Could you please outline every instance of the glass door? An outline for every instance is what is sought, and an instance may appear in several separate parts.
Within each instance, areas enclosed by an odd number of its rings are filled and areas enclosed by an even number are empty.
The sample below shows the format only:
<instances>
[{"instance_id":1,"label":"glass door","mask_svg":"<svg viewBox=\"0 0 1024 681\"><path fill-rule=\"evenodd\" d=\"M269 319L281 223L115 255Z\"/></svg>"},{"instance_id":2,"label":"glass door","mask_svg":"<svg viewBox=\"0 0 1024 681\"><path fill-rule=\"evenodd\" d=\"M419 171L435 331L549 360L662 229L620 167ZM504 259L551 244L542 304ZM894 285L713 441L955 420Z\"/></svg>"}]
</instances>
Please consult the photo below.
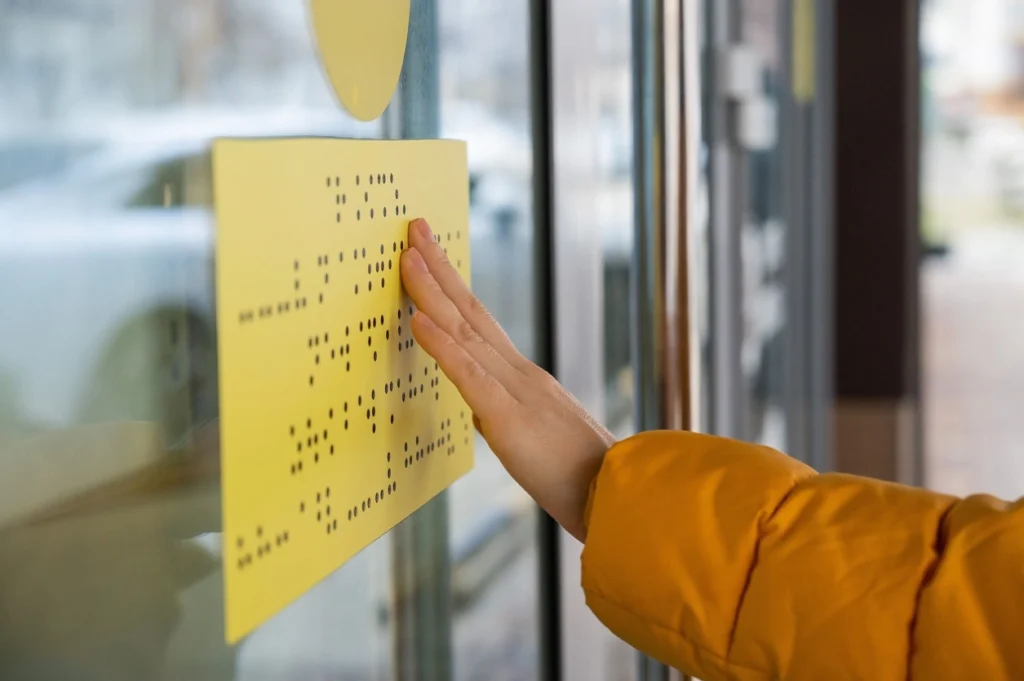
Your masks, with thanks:
<instances>
[{"instance_id":1,"label":"glass door","mask_svg":"<svg viewBox=\"0 0 1024 681\"><path fill-rule=\"evenodd\" d=\"M379 540L235 648L223 645L216 340L210 142L218 136L459 137L470 142L472 232L477 291L524 351L532 355L536 328L529 296L507 297L509 279L527 291L533 283L530 27L527 0L496 5L458 0L415 1L401 90L381 122L357 123L339 110L319 65L305 3L147 2L132 3L4 4L0 13L0 241L0 551L0 679L113 681L332 678L359 679L533 679L539 666L536 512L479 441L477 470L397 529ZM500 40L485 38L480 26L501 26Z\"/></svg>"},{"instance_id":2,"label":"glass door","mask_svg":"<svg viewBox=\"0 0 1024 681\"><path fill-rule=\"evenodd\" d=\"M707 250L707 335L704 352L707 363L706 426L716 433L770 445L821 468L828 468L829 342L828 333L830 238L829 200L830 98L821 84L828 78L831 4L828 0L730 0L720 3L702 2L703 122L702 178L708 193L709 223L700 238Z\"/></svg>"}]
</instances>

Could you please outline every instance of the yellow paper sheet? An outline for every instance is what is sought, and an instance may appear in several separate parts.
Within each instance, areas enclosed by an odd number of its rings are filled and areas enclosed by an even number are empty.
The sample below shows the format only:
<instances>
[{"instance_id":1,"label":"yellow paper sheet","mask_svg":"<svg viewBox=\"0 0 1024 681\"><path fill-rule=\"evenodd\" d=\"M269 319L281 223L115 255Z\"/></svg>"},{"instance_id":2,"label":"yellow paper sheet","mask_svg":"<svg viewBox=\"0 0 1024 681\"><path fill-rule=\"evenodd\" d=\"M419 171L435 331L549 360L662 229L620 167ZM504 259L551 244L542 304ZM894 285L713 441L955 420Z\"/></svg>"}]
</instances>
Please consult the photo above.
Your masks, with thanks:
<instances>
[{"instance_id":1,"label":"yellow paper sheet","mask_svg":"<svg viewBox=\"0 0 1024 681\"><path fill-rule=\"evenodd\" d=\"M412 306L400 283L399 257L406 244L409 219L426 217L464 279L469 280L468 175L465 144L459 142L298 139L290 140L219 141L213 150L217 222L217 312L219 333L224 541L227 641L237 642L472 468L472 421L469 409L435 364L414 342L409 325Z\"/></svg>"}]
</instances>

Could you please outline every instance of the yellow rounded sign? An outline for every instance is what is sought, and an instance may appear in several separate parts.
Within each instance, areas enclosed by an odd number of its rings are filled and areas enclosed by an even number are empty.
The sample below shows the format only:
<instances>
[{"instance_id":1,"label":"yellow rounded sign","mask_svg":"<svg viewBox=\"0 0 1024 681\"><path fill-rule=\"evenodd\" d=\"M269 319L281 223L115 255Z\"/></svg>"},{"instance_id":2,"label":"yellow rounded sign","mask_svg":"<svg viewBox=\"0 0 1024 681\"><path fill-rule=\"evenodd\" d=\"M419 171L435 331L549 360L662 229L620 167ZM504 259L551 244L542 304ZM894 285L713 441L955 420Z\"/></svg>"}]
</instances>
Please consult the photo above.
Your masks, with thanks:
<instances>
[{"instance_id":1,"label":"yellow rounded sign","mask_svg":"<svg viewBox=\"0 0 1024 681\"><path fill-rule=\"evenodd\" d=\"M380 116L386 108L397 86L403 63L409 27L410 0L311 0L312 19L322 61L336 93L342 104L354 118L364 121L370 121Z\"/></svg>"}]
</instances>

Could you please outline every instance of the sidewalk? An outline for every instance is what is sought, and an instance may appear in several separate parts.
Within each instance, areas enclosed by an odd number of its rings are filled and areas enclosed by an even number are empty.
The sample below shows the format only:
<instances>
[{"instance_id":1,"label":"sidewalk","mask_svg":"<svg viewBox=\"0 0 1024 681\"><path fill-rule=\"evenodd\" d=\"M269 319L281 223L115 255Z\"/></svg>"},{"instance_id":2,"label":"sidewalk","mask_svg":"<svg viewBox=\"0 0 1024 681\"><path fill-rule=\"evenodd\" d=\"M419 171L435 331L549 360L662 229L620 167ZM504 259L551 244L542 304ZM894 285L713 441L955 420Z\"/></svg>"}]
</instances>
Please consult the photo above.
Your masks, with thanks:
<instances>
[{"instance_id":1,"label":"sidewalk","mask_svg":"<svg viewBox=\"0 0 1024 681\"><path fill-rule=\"evenodd\" d=\"M1024 496L1024 229L982 228L961 232L948 260L928 263L922 269L923 382L926 484L931 488L959 495L983 492L1009 499Z\"/></svg>"}]
</instances>

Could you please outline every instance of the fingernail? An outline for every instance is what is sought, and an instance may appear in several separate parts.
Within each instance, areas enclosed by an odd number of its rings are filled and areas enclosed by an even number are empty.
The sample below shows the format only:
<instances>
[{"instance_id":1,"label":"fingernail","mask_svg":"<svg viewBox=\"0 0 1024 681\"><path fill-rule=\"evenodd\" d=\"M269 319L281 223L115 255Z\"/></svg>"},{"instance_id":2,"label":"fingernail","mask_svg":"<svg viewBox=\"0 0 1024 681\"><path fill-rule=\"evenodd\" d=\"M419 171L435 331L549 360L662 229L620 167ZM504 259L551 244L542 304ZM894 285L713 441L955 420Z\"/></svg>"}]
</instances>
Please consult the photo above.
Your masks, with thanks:
<instances>
[{"instance_id":1,"label":"fingernail","mask_svg":"<svg viewBox=\"0 0 1024 681\"><path fill-rule=\"evenodd\" d=\"M404 256L407 260L410 267L424 271L428 270L426 263L419 251L415 248L411 247L405 252Z\"/></svg>"},{"instance_id":2,"label":"fingernail","mask_svg":"<svg viewBox=\"0 0 1024 681\"><path fill-rule=\"evenodd\" d=\"M420 324L427 328L436 328L436 326L432 319L431 319L425 314L418 310L414 314L414 320Z\"/></svg>"},{"instance_id":3,"label":"fingernail","mask_svg":"<svg viewBox=\"0 0 1024 681\"><path fill-rule=\"evenodd\" d=\"M423 237L429 239L433 239L433 234L431 229L429 225L425 219L418 219L417 221L416 228Z\"/></svg>"}]
</instances>

